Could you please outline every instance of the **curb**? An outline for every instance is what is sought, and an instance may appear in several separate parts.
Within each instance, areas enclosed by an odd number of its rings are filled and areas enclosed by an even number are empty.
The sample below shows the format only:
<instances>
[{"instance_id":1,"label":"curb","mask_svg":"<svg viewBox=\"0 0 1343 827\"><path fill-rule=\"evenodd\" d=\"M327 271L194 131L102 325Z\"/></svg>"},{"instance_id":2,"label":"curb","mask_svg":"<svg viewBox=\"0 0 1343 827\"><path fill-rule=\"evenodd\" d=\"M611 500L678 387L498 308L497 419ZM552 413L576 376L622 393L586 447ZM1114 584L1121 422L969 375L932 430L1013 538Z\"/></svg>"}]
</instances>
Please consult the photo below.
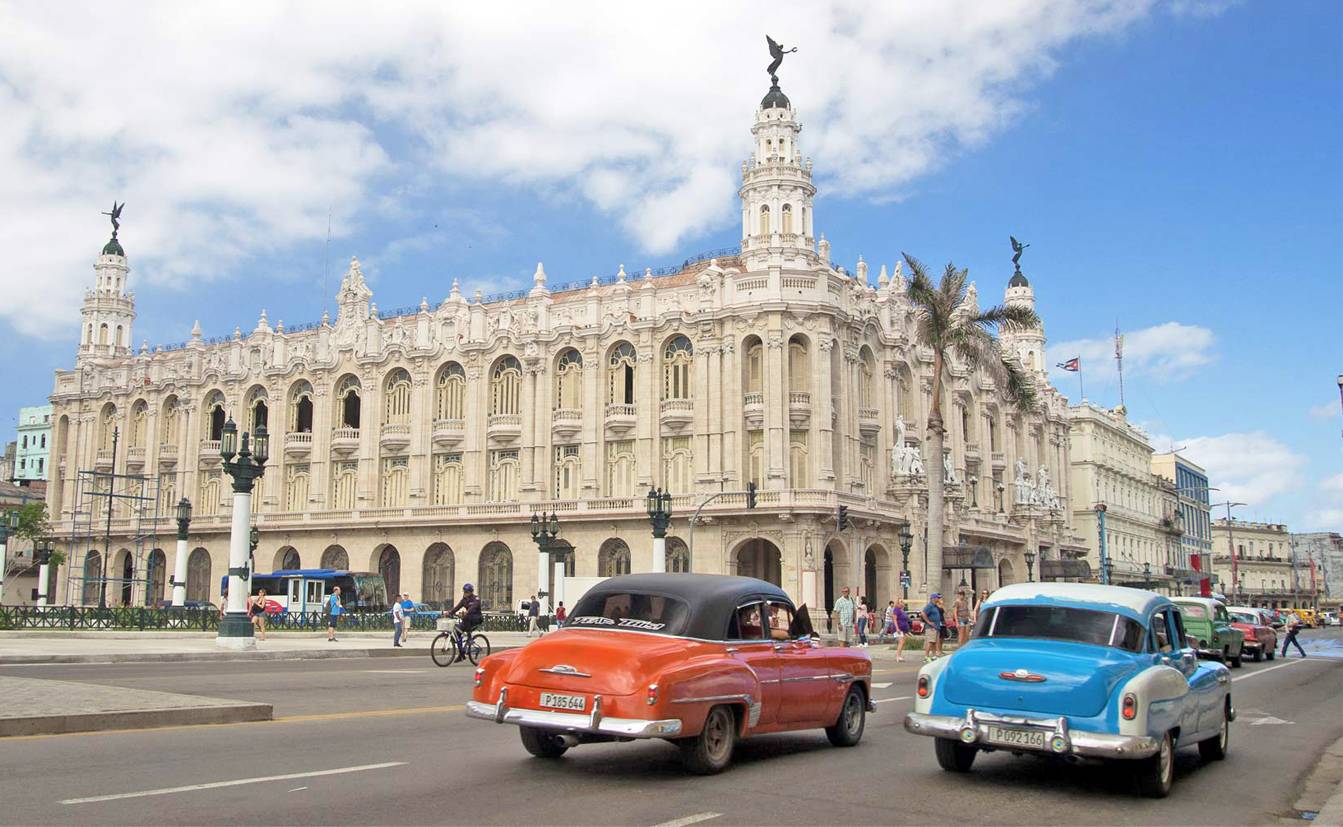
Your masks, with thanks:
<instances>
[{"instance_id":1,"label":"curb","mask_svg":"<svg viewBox=\"0 0 1343 827\"><path fill-rule=\"evenodd\" d=\"M1336 827L1343 824L1343 781L1338 787L1315 817L1314 823L1322 825L1332 825Z\"/></svg>"},{"instance_id":2,"label":"curb","mask_svg":"<svg viewBox=\"0 0 1343 827\"><path fill-rule=\"evenodd\" d=\"M14 655L0 656L0 666L58 664L109 664L132 663L260 661L314 660L329 659L429 657L429 649L399 651L386 647L372 649L246 651L131 653L67 655ZM499 652L519 647L515 645L502 645L492 648L491 652Z\"/></svg>"},{"instance_id":3,"label":"curb","mask_svg":"<svg viewBox=\"0 0 1343 827\"><path fill-rule=\"evenodd\" d=\"M62 734L81 732L169 727L177 726L236 723L273 720L273 708L270 704L239 702L205 707L176 708L29 717L25 718L0 718L0 738L24 736Z\"/></svg>"}]
</instances>

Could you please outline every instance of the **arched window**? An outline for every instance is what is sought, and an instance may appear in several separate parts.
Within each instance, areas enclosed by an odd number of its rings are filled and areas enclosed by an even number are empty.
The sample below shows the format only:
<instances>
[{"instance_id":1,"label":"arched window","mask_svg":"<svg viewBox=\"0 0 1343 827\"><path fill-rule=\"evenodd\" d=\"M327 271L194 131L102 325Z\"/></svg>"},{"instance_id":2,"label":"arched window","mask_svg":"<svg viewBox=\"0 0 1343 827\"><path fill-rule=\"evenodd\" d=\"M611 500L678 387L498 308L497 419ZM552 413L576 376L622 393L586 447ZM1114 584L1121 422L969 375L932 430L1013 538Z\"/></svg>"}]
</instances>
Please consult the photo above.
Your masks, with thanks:
<instances>
[{"instance_id":1,"label":"arched window","mask_svg":"<svg viewBox=\"0 0 1343 827\"><path fill-rule=\"evenodd\" d=\"M873 354L865 345L860 352L860 370L858 395L861 408L871 409L875 407L874 400L874 380L875 372Z\"/></svg>"},{"instance_id":2,"label":"arched window","mask_svg":"<svg viewBox=\"0 0 1343 827\"><path fill-rule=\"evenodd\" d=\"M265 388L260 386L255 386L247 394L245 408L250 414L242 425L244 429L249 428L254 433L260 425L266 425L269 429L268 416L268 407Z\"/></svg>"},{"instance_id":3,"label":"arched window","mask_svg":"<svg viewBox=\"0 0 1343 827\"><path fill-rule=\"evenodd\" d=\"M151 551L148 559L147 568L146 606L153 608L164 599L164 592L166 569L166 555L162 549L155 548Z\"/></svg>"},{"instance_id":4,"label":"arched window","mask_svg":"<svg viewBox=\"0 0 1343 827\"><path fill-rule=\"evenodd\" d=\"M302 568L301 561L301 556L297 550L291 546L286 546L277 553L276 570L297 570Z\"/></svg>"},{"instance_id":5,"label":"arched window","mask_svg":"<svg viewBox=\"0 0 1343 827\"><path fill-rule=\"evenodd\" d=\"M789 339L788 353L789 389L793 392L809 392L810 370L809 356L806 340L799 336L794 336Z\"/></svg>"},{"instance_id":6,"label":"arched window","mask_svg":"<svg viewBox=\"0 0 1343 827\"><path fill-rule=\"evenodd\" d=\"M294 433L311 433L313 424L313 389L310 383L304 379L294 385L290 392L290 427Z\"/></svg>"},{"instance_id":7,"label":"arched window","mask_svg":"<svg viewBox=\"0 0 1343 827\"><path fill-rule=\"evenodd\" d=\"M522 373L520 364L516 358L510 355L502 358L496 362L491 379L491 394L490 415L520 414L521 377Z\"/></svg>"},{"instance_id":8,"label":"arched window","mask_svg":"<svg viewBox=\"0 0 1343 827\"><path fill-rule=\"evenodd\" d=\"M555 396L554 409L581 409L582 386L582 356L577 350L571 348L565 350L560 356L557 363L555 382Z\"/></svg>"},{"instance_id":9,"label":"arched window","mask_svg":"<svg viewBox=\"0 0 1343 827\"><path fill-rule=\"evenodd\" d=\"M382 507L395 507L407 505L408 485L408 457L391 457L382 459L382 472L381 476L382 490Z\"/></svg>"},{"instance_id":10,"label":"arched window","mask_svg":"<svg viewBox=\"0 0 1343 827\"><path fill-rule=\"evenodd\" d=\"M400 584L401 562L398 550L394 546L388 545L382 549L378 559L378 572L382 575L386 588L386 593L390 599L398 599L401 592Z\"/></svg>"},{"instance_id":11,"label":"arched window","mask_svg":"<svg viewBox=\"0 0 1343 827\"><path fill-rule=\"evenodd\" d=\"M693 349L689 340L683 335L677 335L668 341L664 349L663 358L664 383L663 398L667 400L691 400L690 377L690 367L693 356Z\"/></svg>"},{"instance_id":12,"label":"arched window","mask_svg":"<svg viewBox=\"0 0 1343 827\"><path fill-rule=\"evenodd\" d=\"M501 542L491 542L482 551L479 565L478 592L485 610L490 611L507 611L512 607L513 595L513 564L511 550Z\"/></svg>"},{"instance_id":13,"label":"arched window","mask_svg":"<svg viewBox=\"0 0 1343 827\"><path fill-rule=\"evenodd\" d=\"M354 461L344 461L337 464L332 477L332 508L339 510L351 510L355 508L357 491L357 469L358 463Z\"/></svg>"},{"instance_id":14,"label":"arched window","mask_svg":"<svg viewBox=\"0 0 1343 827\"><path fill-rule=\"evenodd\" d=\"M463 462L461 453L439 454L434 456L433 501L434 505L452 505L461 504L463 497Z\"/></svg>"},{"instance_id":15,"label":"arched window","mask_svg":"<svg viewBox=\"0 0 1343 827\"><path fill-rule=\"evenodd\" d=\"M349 564L348 555L345 549L339 545L332 545L325 549L320 560L320 567L323 568L344 571L349 570Z\"/></svg>"},{"instance_id":16,"label":"arched window","mask_svg":"<svg viewBox=\"0 0 1343 827\"><path fill-rule=\"evenodd\" d=\"M122 325L117 325L115 332L114 347L121 347L125 346L123 327Z\"/></svg>"},{"instance_id":17,"label":"arched window","mask_svg":"<svg viewBox=\"0 0 1343 827\"><path fill-rule=\"evenodd\" d=\"M760 210L759 219L759 235L766 236L770 235L770 211L768 205L762 205Z\"/></svg>"},{"instance_id":18,"label":"arched window","mask_svg":"<svg viewBox=\"0 0 1343 827\"><path fill-rule=\"evenodd\" d=\"M218 471L206 472L201 478L200 485L201 490L198 501L196 504L195 513L202 516L219 514L220 506L221 481Z\"/></svg>"},{"instance_id":19,"label":"arched window","mask_svg":"<svg viewBox=\"0 0 1343 827\"><path fill-rule=\"evenodd\" d=\"M788 234L793 233L793 218L790 204L783 204L781 213L782 225L781 233Z\"/></svg>"},{"instance_id":20,"label":"arched window","mask_svg":"<svg viewBox=\"0 0 1343 827\"><path fill-rule=\"evenodd\" d=\"M669 492L675 494L691 493L692 487L692 455L691 438L687 436L677 436L664 439L663 470L663 482Z\"/></svg>"},{"instance_id":21,"label":"arched window","mask_svg":"<svg viewBox=\"0 0 1343 827\"><path fill-rule=\"evenodd\" d=\"M81 594L81 603L85 605L93 605L98 603L99 598L102 573L101 568L101 554L94 550L89 550L86 554L83 571Z\"/></svg>"},{"instance_id":22,"label":"arched window","mask_svg":"<svg viewBox=\"0 0 1343 827\"><path fill-rule=\"evenodd\" d=\"M684 541L673 537L666 540L666 572L671 573L690 573L692 569L689 551Z\"/></svg>"},{"instance_id":23,"label":"arched window","mask_svg":"<svg viewBox=\"0 0 1343 827\"><path fill-rule=\"evenodd\" d=\"M105 323L100 326L99 331L98 344L105 347L108 343L109 333L109 326Z\"/></svg>"},{"instance_id":24,"label":"arched window","mask_svg":"<svg viewBox=\"0 0 1343 827\"><path fill-rule=\"evenodd\" d=\"M635 374L637 362L637 355L633 346L627 342L621 342L611 350L608 366L608 403L633 405L635 397Z\"/></svg>"},{"instance_id":25,"label":"arched window","mask_svg":"<svg viewBox=\"0 0 1343 827\"><path fill-rule=\"evenodd\" d=\"M385 388L384 424L409 424L411 416L411 404L412 382L409 373L404 369L398 368L390 373L387 378Z\"/></svg>"},{"instance_id":26,"label":"arched window","mask_svg":"<svg viewBox=\"0 0 1343 827\"><path fill-rule=\"evenodd\" d=\"M635 495L636 468L635 440L622 440L607 442L607 497L630 497Z\"/></svg>"},{"instance_id":27,"label":"arched window","mask_svg":"<svg viewBox=\"0 0 1343 827\"><path fill-rule=\"evenodd\" d=\"M759 338L752 336L745 341L744 348L746 355L743 380L745 385L745 393L763 393L763 367L764 355L763 344Z\"/></svg>"},{"instance_id":28,"label":"arched window","mask_svg":"<svg viewBox=\"0 0 1343 827\"><path fill-rule=\"evenodd\" d=\"M210 586L212 565L209 553L206 549L198 547L191 552L188 560L186 590L186 600L208 602L211 596L211 590Z\"/></svg>"},{"instance_id":29,"label":"arched window","mask_svg":"<svg viewBox=\"0 0 1343 827\"><path fill-rule=\"evenodd\" d=\"M206 439L218 441L222 438L222 433L226 419L226 415L223 394L217 390L206 396L205 413Z\"/></svg>"},{"instance_id":30,"label":"arched window","mask_svg":"<svg viewBox=\"0 0 1343 827\"><path fill-rule=\"evenodd\" d=\"M455 562L453 553L449 546L440 542L430 546L424 558L421 595L421 599L425 602L444 609L452 607L455 598L454 580Z\"/></svg>"},{"instance_id":31,"label":"arched window","mask_svg":"<svg viewBox=\"0 0 1343 827\"><path fill-rule=\"evenodd\" d=\"M179 424L180 403L176 396L170 396L164 402L162 418L160 425L160 443L168 445L177 445L180 433Z\"/></svg>"},{"instance_id":32,"label":"arched window","mask_svg":"<svg viewBox=\"0 0 1343 827\"><path fill-rule=\"evenodd\" d=\"M794 488L806 488L810 486L808 443L808 432L804 430L791 430L790 437L789 458L791 483Z\"/></svg>"},{"instance_id":33,"label":"arched window","mask_svg":"<svg viewBox=\"0 0 1343 827\"><path fill-rule=\"evenodd\" d=\"M101 451L111 451L113 447L113 439L117 424L117 413L115 405L109 403L104 406L100 419L100 439L99 446Z\"/></svg>"},{"instance_id":34,"label":"arched window","mask_svg":"<svg viewBox=\"0 0 1343 827\"><path fill-rule=\"evenodd\" d=\"M337 420L337 427L342 427L356 429L360 428L361 399L360 394L360 385L357 377L348 374L337 384L335 393Z\"/></svg>"},{"instance_id":35,"label":"arched window","mask_svg":"<svg viewBox=\"0 0 1343 827\"><path fill-rule=\"evenodd\" d=\"M508 502L517 500L519 472L519 451L515 448L490 451L489 480L489 502Z\"/></svg>"},{"instance_id":36,"label":"arched window","mask_svg":"<svg viewBox=\"0 0 1343 827\"><path fill-rule=\"evenodd\" d=\"M575 500L579 498L580 492L580 467L579 446L572 445L555 446L555 454L553 467L554 481L554 498L561 500Z\"/></svg>"},{"instance_id":37,"label":"arched window","mask_svg":"<svg viewBox=\"0 0 1343 827\"><path fill-rule=\"evenodd\" d=\"M465 402L465 372L459 363L449 362L439 370L435 385L435 418L439 420L464 420Z\"/></svg>"},{"instance_id":38,"label":"arched window","mask_svg":"<svg viewBox=\"0 0 1343 827\"><path fill-rule=\"evenodd\" d=\"M132 447L144 447L147 427L148 411L147 403L143 400L139 400L132 406L128 445Z\"/></svg>"},{"instance_id":39,"label":"arched window","mask_svg":"<svg viewBox=\"0 0 1343 827\"><path fill-rule=\"evenodd\" d=\"M611 577L629 574L631 570L631 557L629 549L624 541L619 539L608 539L600 548L598 558L598 577Z\"/></svg>"},{"instance_id":40,"label":"arched window","mask_svg":"<svg viewBox=\"0 0 1343 827\"><path fill-rule=\"evenodd\" d=\"M286 474L284 510L288 512L303 512L308 510L310 483L309 466L305 464L290 464L285 467Z\"/></svg>"}]
</instances>

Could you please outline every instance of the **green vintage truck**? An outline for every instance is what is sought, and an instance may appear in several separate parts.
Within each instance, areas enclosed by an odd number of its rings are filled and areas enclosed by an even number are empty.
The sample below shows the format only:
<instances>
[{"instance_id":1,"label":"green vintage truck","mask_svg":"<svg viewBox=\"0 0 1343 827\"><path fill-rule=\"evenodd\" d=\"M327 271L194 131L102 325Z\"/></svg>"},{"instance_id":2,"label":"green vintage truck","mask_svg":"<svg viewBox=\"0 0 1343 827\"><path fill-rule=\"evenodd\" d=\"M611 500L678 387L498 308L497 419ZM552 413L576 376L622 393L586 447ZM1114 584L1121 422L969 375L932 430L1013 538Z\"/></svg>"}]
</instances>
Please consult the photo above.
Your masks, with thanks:
<instances>
[{"instance_id":1,"label":"green vintage truck","mask_svg":"<svg viewBox=\"0 0 1343 827\"><path fill-rule=\"evenodd\" d=\"M1222 602L1212 598L1192 597L1179 597L1172 599L1181 612L1184 628L1200 656L1210 657L1236 668L1241 667L1244 639L1243 633L1231 625L1231 618L1226 607Z\"/></svg>"}]
</instances>

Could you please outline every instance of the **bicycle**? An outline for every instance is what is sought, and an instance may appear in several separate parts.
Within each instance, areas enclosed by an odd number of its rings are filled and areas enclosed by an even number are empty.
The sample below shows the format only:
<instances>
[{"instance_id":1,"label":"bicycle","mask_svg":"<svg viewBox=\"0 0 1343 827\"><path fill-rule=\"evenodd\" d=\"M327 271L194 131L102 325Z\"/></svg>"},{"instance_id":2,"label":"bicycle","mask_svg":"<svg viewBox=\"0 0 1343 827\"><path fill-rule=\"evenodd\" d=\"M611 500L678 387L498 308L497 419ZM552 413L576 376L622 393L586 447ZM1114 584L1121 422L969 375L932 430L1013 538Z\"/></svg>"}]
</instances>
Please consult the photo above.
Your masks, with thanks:
<instances>
[{"instance_id":1,"label":"bicycle","mask_svg":"<svg viewBox=\"0 0 1343 827\"><path fill-rule=\"evenodd\" d=\"M479 660L490 655L490 643L483 634L473 631L468 635L463 635L459 629L459 622L454 619L445 619L440 621L440 632L431 643L430 652L433 662L440 667L446 667L456 662L462 654L471 664L476 665Z\"/></svg>"}]
</instances>

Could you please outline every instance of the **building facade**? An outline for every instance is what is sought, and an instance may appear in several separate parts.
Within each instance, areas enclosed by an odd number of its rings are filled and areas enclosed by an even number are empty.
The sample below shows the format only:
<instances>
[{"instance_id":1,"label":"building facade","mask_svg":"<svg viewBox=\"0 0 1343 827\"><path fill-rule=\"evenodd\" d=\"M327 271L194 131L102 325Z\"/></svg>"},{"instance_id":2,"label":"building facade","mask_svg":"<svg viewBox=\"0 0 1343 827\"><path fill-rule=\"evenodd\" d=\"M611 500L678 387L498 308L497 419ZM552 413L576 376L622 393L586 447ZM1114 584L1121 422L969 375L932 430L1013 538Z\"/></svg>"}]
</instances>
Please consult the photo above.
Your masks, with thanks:
<instances>
[{"instance_id":1,"label":"building facade","mask_svg":"<svg viewBox=\"0 0 1343 827\"><path fill-rule=\"evenodd\" d=\"M20 407L15 462L14 479L20 481L47 480L50 448L52 405Z\"/></svg>"},{"instance_id":2,"label":"building facade","mask_svg":"<svg viewBox=\"0 0 1343 827\"><path fill-rule=\"evenodd\" d=\"M1292 533L1291 538L1298 575L1298 584L1311 585L1309 568L1313 562L1315 574L1313 594L1318 597L1318 605L1338 609L1343 603L1343 536L1336 532Z\"/></svg>"},{"instance_id":3,"label":"building facade","mask_svg":"<svg viewBox=\"0 0 1343 827\"><path fill-rule=\"evenodd\" d=\"M17 441L10 441L5 444L3 456L0 456L0 481L10 482L14 481L17 458Z\"/></svg>"},{"instance_id":4,"label":"building facade","mask_svg":"<svg viewBox=\"0 0 1343 827\"><path fill-rule=\"evenodd\" d=\"M207 342L198 326L184 345L130 348L135 298L126 288L129 262L115 235L95 264L96 285L86 296L76 368L55 375L50 509L70 556L62 599L95 603L100 570L121 579L112 602L140 602L164 594L164 573L173 570L170 508L182 496L195 503L188 564L189 598L218 600L218 577L227 569L230 487L219 458L220 431L231 416L243 432L267 425L273 455L254 497L258 569L317 565L383 572L390 587L429 601L449 600L464 582L473 582L491 608L515 606L547 581L529 528L532 514L558 514L570 574L593 576L650 570L652 541L644 496L651 486L671 491L673 514L667 549L668 570L749 574L773 581L813 607L827 605L846 583L880 603L900 593L900 526L913 530L911 599L951 584L960 571L925 572L926 475L942 476L947 492L946 542L973 552L980 566L969 574L984 588L1026 579L1025 556L1078 550L1066 522L1070 506L1068 408L1043 371L1044 329L1020 332L1005 343L1039 378L1040 406L1018 412L987 375L953 363L946 392L947 455L925 457L922 445L930 398L932 354L918 345L901 267L881 268L874 284L860 256L852 274L831 262L829 244L814 231L812 163L801 154L797 112L776 85L756 109L751 156L741 165L741 247L694 259L670 273L632 272L557 286L538 263L530 290L494 297L462 296L455 279L442 302L380 313L355 259L340 282L335 318L295 327L261 317L251 330ZM89 469L127 473L148 504L113 514L112 565L104 566L91 531L104 500L89 495ZM1030 285L1012 285L1005 299L1034 303ZM710 496L719 494L693 529L686 518ZM836 507L849 507L850 527L836 531ZM747 509L745 487L758 485L758 508Z\"/></svg>"},{"instance_id":5,"label":"building facade","mask_svg":"<svg viewBox=\"0 0 1343 827\"><path fill-rule=\"evenodd\" d=\"M1178 564L1186 573L1192 569L1195 556L1201 561L1211 554L1212 546L1210 491L1206 470L1177 452L1153 454L1151 466L1152 472L1167 482L1165 494L1174 506L1176 522L1171 533L1179 538L1182 551ZM1194 582L1186 582L1183 586L1193 586Z\"/></svg>"},{"instance_id":6,"label":"building facade","mask_svg":"<svg viewBox=\"0 0 1343 827\"><path fill-rule=\"evenodd\" d=\"M1142 586L1170 594L1182 593L1187 587L1189 559L1183 540L1183 530L1176 486L1153 471L1153 453L1147 433L1128 421L1123 406L1107 409L1085 402L1070 409L1071 471L1074 500L1072 507L1073 524L1078 533L1088 537L1088 552L1093 571L1101 571L1101 547L1104 542L1111 583Z\"/></svg>"},{"instance_id":7,"label":"building facade","mask_svg":"<svg viewBox=\"0 0 1343 827\"><path fill-rule=\"evenodd\" d=\"M1299 566L1294 566L1291 538L1285 525L1238 520L1216 519L1213 523L1213 571L1217 576L1217 584L1213 589L1238 604L1279 608L1295 605L1303 590L1299 577ZM1307 572L1304 592L1309 590L1309 576Z\"/></svg>"}]
</instances>

